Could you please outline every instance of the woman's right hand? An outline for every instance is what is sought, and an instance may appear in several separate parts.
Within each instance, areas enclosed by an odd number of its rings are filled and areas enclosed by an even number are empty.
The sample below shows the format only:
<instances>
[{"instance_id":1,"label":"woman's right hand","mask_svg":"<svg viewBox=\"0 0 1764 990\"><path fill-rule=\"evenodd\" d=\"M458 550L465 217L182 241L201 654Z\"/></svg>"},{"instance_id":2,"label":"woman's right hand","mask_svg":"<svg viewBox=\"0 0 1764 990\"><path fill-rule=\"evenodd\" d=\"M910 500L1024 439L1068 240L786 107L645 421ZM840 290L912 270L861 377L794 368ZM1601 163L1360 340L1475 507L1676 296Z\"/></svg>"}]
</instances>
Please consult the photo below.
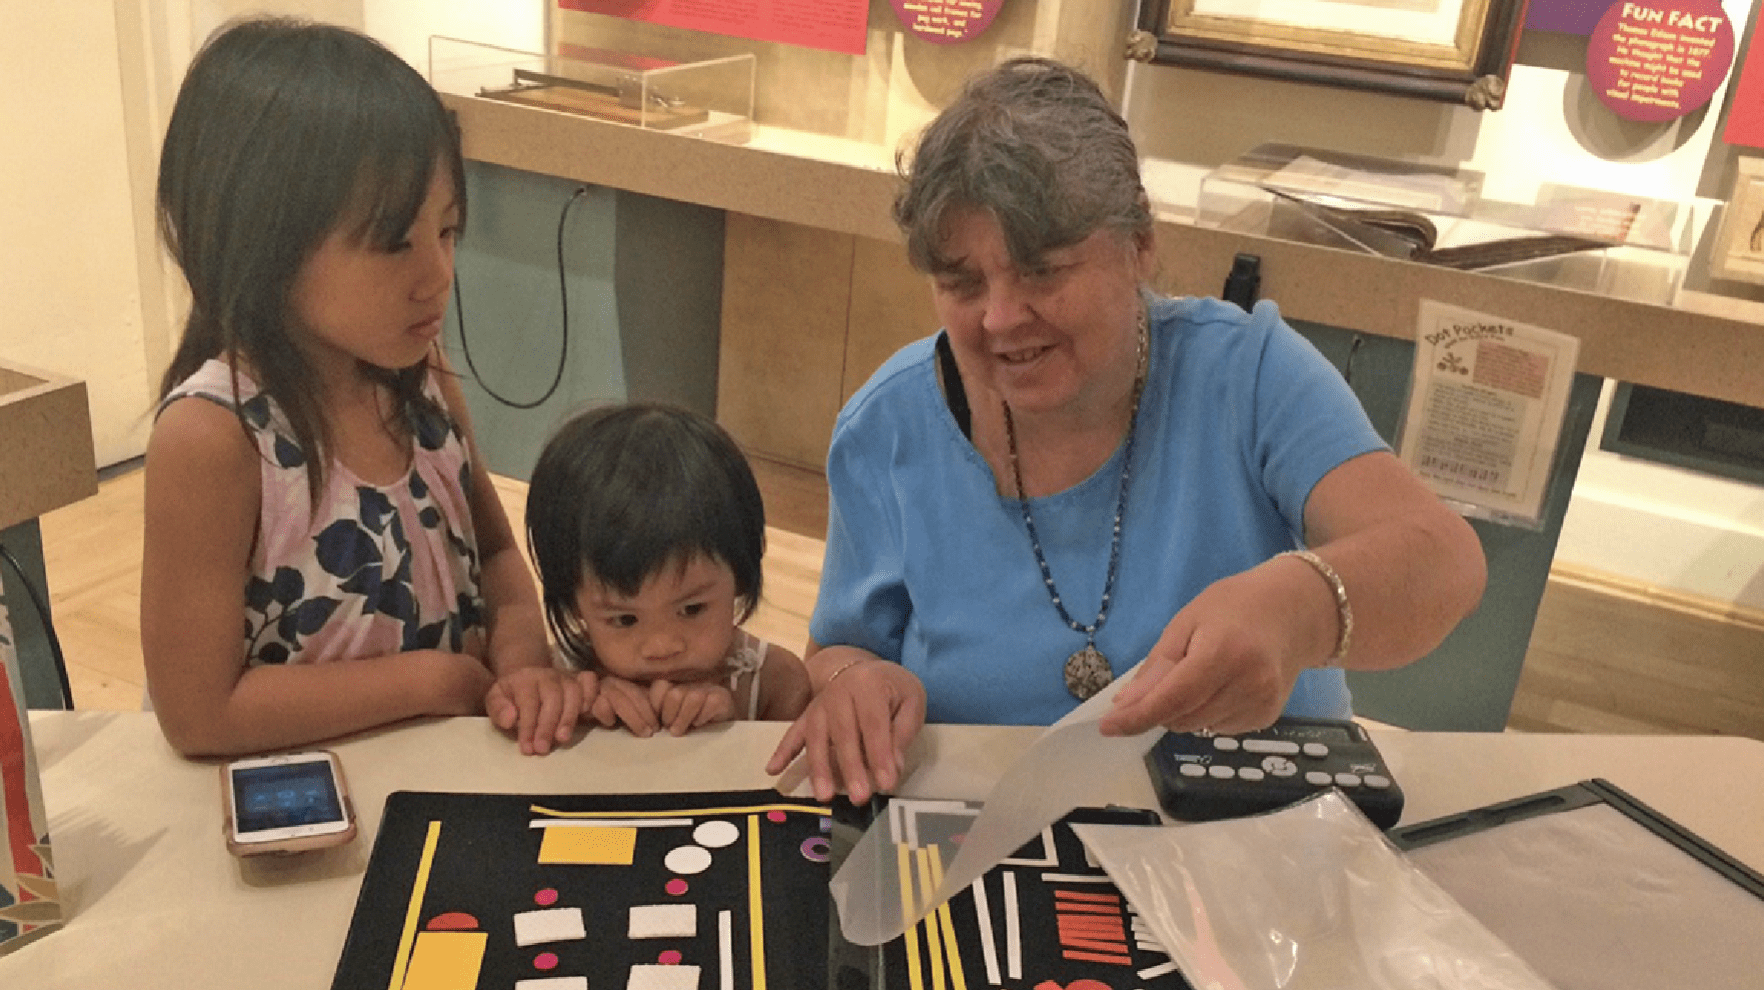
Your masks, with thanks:
<instances>
[{"instance_id":1,"label":"woman's right hand","mask_svg":"<svg viewBox=\"0 0 1764 990\"><path fill-rule=\"evenodd\" d=\"M905 751L925 721L926 691L917 677L902 666L855 647L832 646L811 651L811 672L823 676L809 705L786 732L765 769L771 775L781 774L800 754L806 756L808 776L818 801L830 801L837 794L836 771L850 799L855 804L867 802L874 793L893 791L904 773Z\"/></svg>"}]
</instances>

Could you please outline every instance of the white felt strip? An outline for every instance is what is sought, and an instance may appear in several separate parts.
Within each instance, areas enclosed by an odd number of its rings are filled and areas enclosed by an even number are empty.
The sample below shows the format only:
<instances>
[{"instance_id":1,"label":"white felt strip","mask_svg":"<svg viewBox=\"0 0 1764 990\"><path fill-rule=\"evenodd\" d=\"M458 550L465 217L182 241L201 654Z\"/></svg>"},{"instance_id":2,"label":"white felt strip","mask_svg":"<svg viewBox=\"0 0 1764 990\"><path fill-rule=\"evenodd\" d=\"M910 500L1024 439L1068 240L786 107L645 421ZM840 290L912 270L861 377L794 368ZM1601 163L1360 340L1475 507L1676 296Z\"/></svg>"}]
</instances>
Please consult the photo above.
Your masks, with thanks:
<instances>
[{"instance_id":1,"label":"white felt strip","mask_svg":"<svg viewBox=\"0 0 1764 990\"><path fill-rule=\"evenodd\" d=\"M697 990L700 966L680 964L673 965L639 964L631 967L626 990Z\"/></svg>"},{"instance_id":2,"label":"white felt strip","mask_svg":"<svg viewBox=\"0 0 1764 990\"><path fill-rule=\"evenodd\" d=\"M530 821L530 828L651 828L692 826L694 820L682 818L662 819L598 819L588 820L566 819L535 819Z\"/></svg>"},{"instance_id":3,"label":"white felt strip","mask_svg":"<svg viewBox=\"0 0 1764 990\"><path fill-rule=\"evenodd\" d=\"M697 935L696 917L696 905L691 903L640 905L630 907L628 937L632 939L667 937L689 938Z\"/></svg>"},{"instance_id":4,"label":"white felt strip","mask_svg":"<svg viewBox=\"0 0 1764 990\"><path fill-rule=\"evenodd\" d=\"M978 926L980 931L983 955L989 984L997 986L1002 984L984 877L975 880L971 887Z\"/></svg>"},{"instance_id":5,"label":"white felt strip","mask_svg":"<svg viewBox=\"0 0 1764 990\"><path fill-rule=\"evenodd\" d=\"M515 939L517 946L524 947L548 942L583 939L586 935L582 912L579 908L567 907L517 913L513 917Z\"/></svg>"},{"instance_id":6,"label":"white felt strip","mask_svg":"<svg viewBox=\"0 0 1764 990\"><path fill-rule=\"evenodd\" d=\"M1177 970L1176 962L1172 961L1138 971L1140 979L1150 980Z\"/></svg>"},{"instance_id":7,"label":"white felt strip","mask_svg":"<svg viewBox=\"0 0 1764 990\"><path fill-rule=\"evenodd\" d=\"M721 910L718 917L719 941L719 973L721 990L734 990L733 928L732 923L732 910Z\"/></svg>"},{"instance_id":8,"label":"white felt strip","mask_svg":"<svg viewBox=\"0 0 1764 990\"><path fill-rule=\"evenodd\" d=\"M1020 921L1015 872L1007 871L1003 874L1005 897L1005 911L1007 958L1007 972L1010 979L1017 980L1022 978L1022 963Z\"/></svg>"},{"instance_id":9,"label":"white felt strip","mask_svg":"<svg viewBox=\"0 0 1764 990\"><path fill-rule=\"evenodd\" d=\"M587 990L587 980L585 976L560 976L517 980L514 985L514 990Z\"/></svg>"}]
</instances>

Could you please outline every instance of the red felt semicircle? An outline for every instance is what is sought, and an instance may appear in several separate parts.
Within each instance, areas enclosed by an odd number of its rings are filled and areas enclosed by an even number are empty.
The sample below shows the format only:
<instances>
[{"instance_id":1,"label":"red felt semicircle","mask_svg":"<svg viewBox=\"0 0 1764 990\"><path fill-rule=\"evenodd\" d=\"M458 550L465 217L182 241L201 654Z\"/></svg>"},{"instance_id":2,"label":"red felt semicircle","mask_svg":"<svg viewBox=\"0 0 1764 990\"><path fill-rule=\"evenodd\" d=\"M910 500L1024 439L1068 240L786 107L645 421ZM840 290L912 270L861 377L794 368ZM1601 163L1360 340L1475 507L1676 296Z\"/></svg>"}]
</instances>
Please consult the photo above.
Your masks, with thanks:
<instances>
[{"instance_id":1,"label":"red felt semicircle","mask_svg":"<svg viewBox=\"0 0 1764 990\"><path fill-rule=\"evenodd\" d=\"M462 912L448 912L436 916L427 923L426 930L433 931L460 931L475 930L479 928L478 920L472 915Z\"/></svg>"}]
</instances>

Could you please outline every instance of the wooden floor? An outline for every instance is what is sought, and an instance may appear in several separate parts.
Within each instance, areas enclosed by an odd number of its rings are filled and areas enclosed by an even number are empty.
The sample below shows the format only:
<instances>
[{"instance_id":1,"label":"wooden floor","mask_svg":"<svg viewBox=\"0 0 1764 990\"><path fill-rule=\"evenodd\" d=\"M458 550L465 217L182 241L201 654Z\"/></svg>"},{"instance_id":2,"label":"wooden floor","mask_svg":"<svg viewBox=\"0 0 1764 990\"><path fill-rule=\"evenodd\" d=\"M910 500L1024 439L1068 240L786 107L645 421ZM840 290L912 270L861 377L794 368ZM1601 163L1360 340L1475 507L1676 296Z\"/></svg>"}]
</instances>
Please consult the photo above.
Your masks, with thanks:
<instances>
[{"instance_id":1,"label":"wooden floor","mask_svg":"<svg viewBox=\"0 0 1764 990\"><path fill-rule=\"evenodd\" d=\"M1508 728L1538 731L1720 733L1764 738L1764 616L1558 566L1544 596ZM143 682L138 626L141 537L141 471L132 469L102 482L98 495L41 518L53 613L67 658L77 708L134 709L141 705ZM755 466L767 499L769 526L764 601L748 627L760 636L801 650L816 593L826 515L824 484L817 472L759 461ZM498 478L498 489L518 532L523 517L525 485Z\"/></svg>"}]
</instances>

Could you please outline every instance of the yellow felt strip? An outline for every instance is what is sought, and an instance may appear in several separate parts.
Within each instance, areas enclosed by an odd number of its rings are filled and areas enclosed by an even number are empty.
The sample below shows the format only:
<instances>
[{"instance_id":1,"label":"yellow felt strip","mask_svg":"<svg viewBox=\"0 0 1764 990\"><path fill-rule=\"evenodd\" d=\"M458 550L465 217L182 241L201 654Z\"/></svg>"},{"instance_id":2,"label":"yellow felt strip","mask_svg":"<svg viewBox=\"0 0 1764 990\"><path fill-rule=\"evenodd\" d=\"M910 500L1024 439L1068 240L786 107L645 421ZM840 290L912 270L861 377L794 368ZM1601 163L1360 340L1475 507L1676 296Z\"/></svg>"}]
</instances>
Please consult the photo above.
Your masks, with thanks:
<instances>
[{"instance_id":1,"label":"yellow felt strip","mask_svg":"<svg viewBox=\"0 0 1764 990\"><path fill-rule=\"evenodd\" d=\"M757 814L749 814L747 821L748 832L750 950L752 971L751 990L766 990L765 942L763 931L763 903L761 879L761 865L759 819Z\"/></svg>"},{"instance_id":2,"label":"yellow felt strip","mask_svg":"<svg viewBox=\"0 0 1764 990\"><path fill-rule=\"evenodd\" d=\"M937 908L937 915L941 926L945 951L948 959L950 979L953 990L966 990L965 973L949 907L946 901ZM928 848L932 882L935 888L941 888L943 881L943 872L941 860L941 847L933 845Z\"/></svg>"},{"instance_id":3,"label":"yellow felt strip","mask_svg":"<svg viewBox=\"0 0 1764 990\"><path fill-rule=\"evenodd\" d=\"M910 990L923 990L923 979L919 954L917 930L913 915L914 904L911 859L911 852L904 843L896 843L900 888L900 898L906 943L905 948L907 958Z\"/></svg>"},{"instance_id":4,"label":"yellow felt strip","mask_svg":"<svg viewBox=\"0 0 1764 990\"><path fill-rule=\"evenodd\" d=\"M475 990L487 944L488 934L483 932L425 931L417 935L414 950L402 990Z\"/></svg>"},{"instance_id":5,"label":"yellow felt strip","mask_svg":"<svg viewBox=\"0 0 1764 990\"><path fill-rule=\"evenodd\" d=\"M933 990L946 990L944 959L938 930L934 917L927 916L924 925L927 953L930 963ZM931 879L929 861L929 850L920 847L917 851L919 879L927 898L937 888Z\"/></svg>"},{"instance_id":6,"label":"yellow felt strip","mask_svg":"<svg viewBox=\"0 0 1764 990\"><path fill-rule=\"evenodd\" d=\"M396 953L388 990L402 990L420 918L421 905L424 897L441 828L441 821L430 821L428 827L399 944Z\"/></svg>"}]
</instances>

